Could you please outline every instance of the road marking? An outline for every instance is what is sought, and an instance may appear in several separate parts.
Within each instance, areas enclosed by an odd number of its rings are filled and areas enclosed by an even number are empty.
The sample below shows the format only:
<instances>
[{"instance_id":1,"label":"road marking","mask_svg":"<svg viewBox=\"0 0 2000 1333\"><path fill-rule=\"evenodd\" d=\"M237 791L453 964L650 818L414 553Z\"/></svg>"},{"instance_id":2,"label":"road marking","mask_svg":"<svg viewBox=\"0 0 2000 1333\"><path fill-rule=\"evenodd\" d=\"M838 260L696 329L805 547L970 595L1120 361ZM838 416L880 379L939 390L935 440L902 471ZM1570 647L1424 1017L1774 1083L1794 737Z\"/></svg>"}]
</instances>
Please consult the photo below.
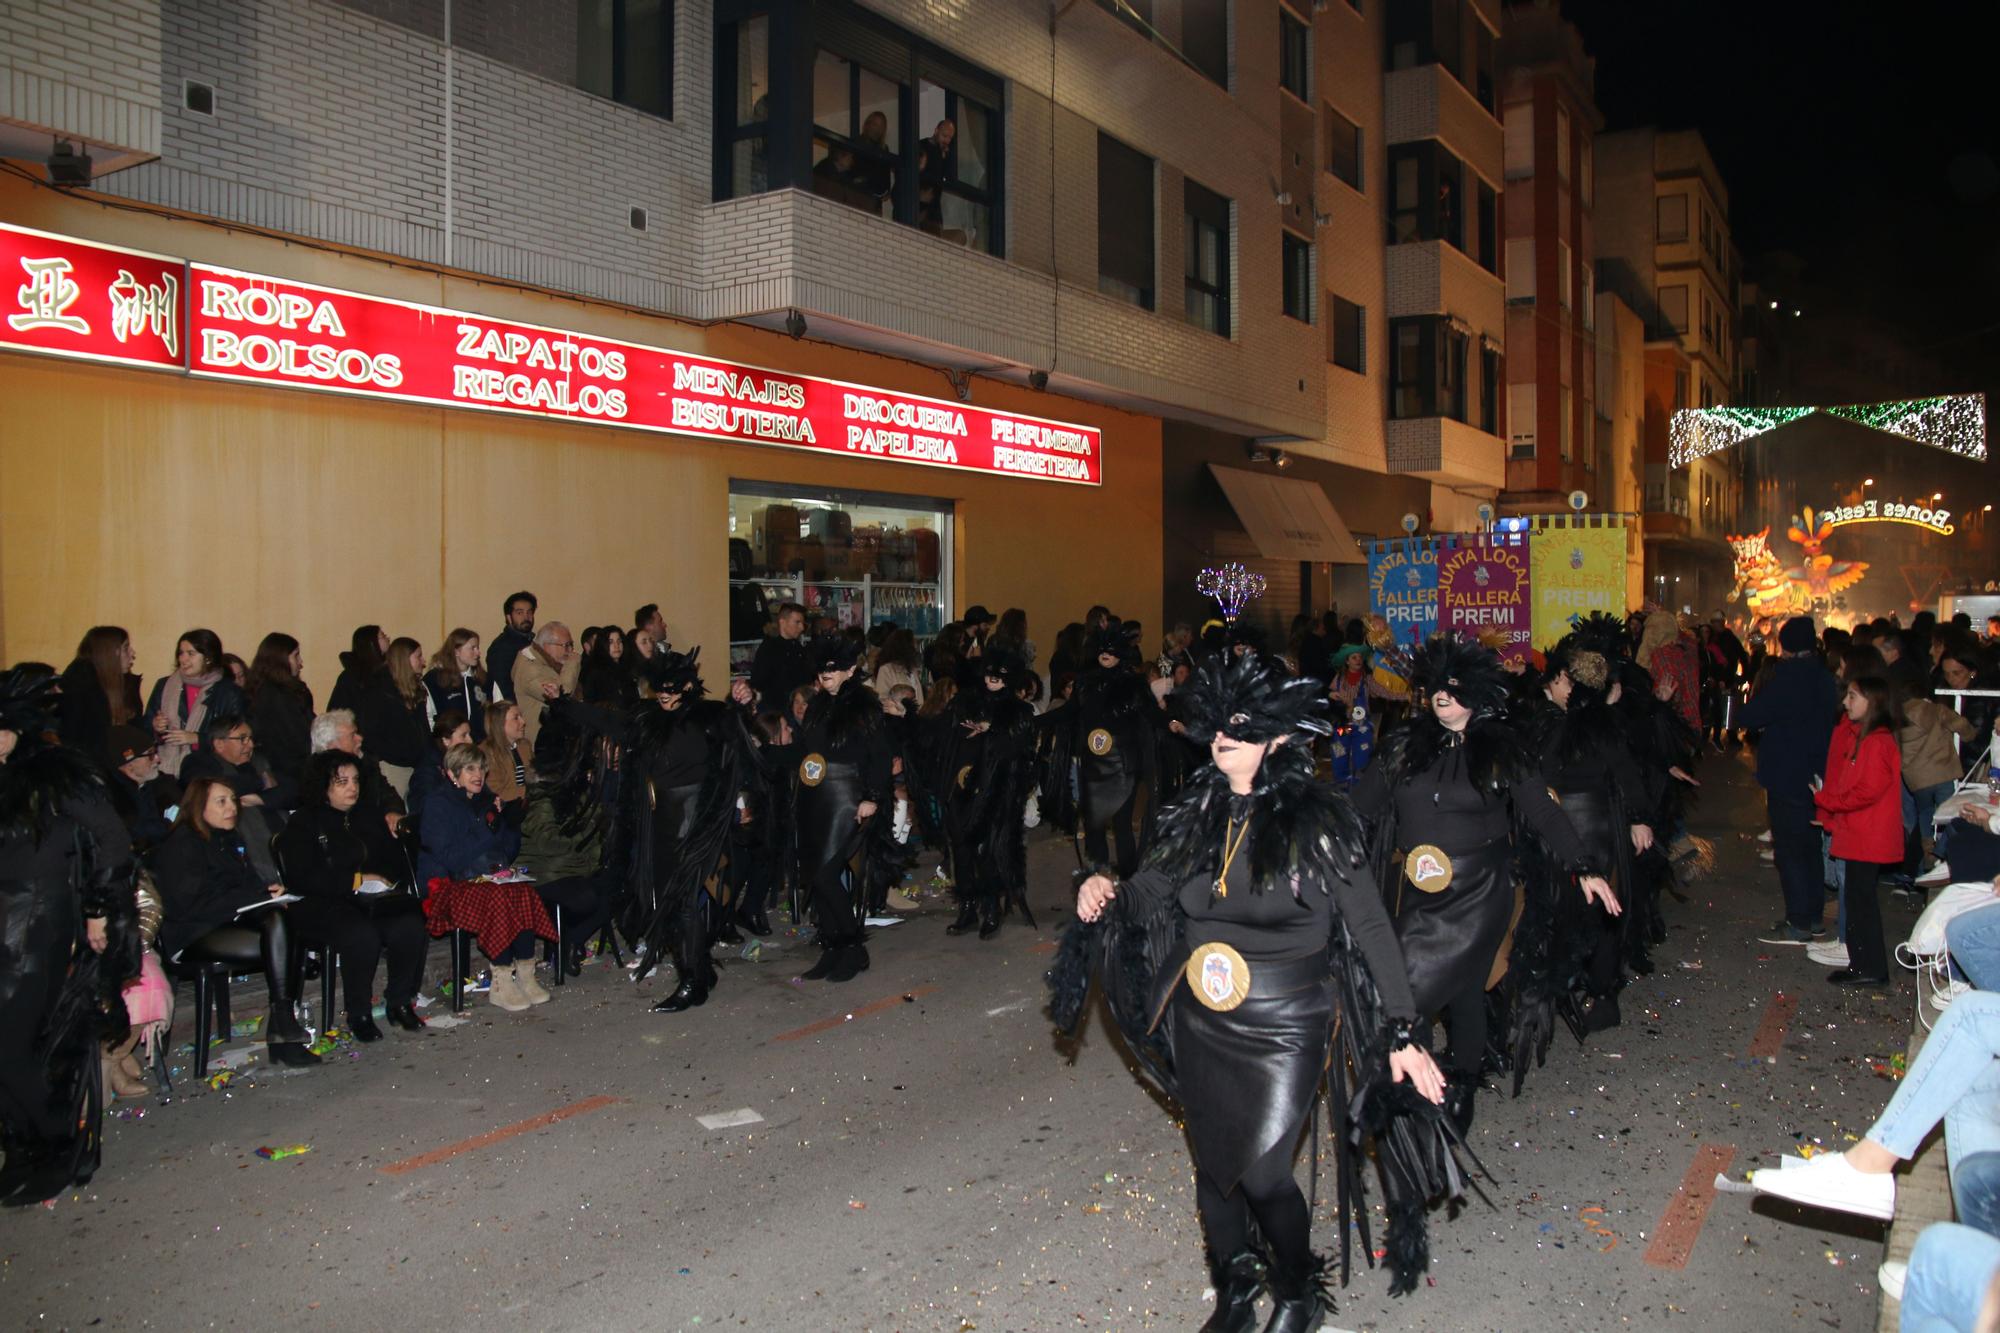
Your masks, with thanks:
<instances>
[{"instance_id":1,"label":"road marking","mask_svg":"<svg viewBox=\"0 0 2000 1333\"><path fill-rule=\"evenodd\" d=\"M746 1107L730 1111L698 1116L697 1120L704 1128L712 1131L764 1122L764 1117L751 1109Z\"/></svg>"},{"instance_id":2,"label":"road marking","mask_svg":"<svg viewBox=\"0 0 2000 1333\"><path fill-rule=\"evenodd\" d=\"M1748 1058L1765 1059L1777 1054L1785 1037L1789 1022L1797 1008L1797 998L1782 991L1773 995L1747 1050Z\"/></svg>"},{"instance_id":3,"label":"road marking","mask_svg":"<svg viewBox=\"0 0 2000 1333\"><path fill-rule=\"evenodd\" d=\"M986 1016L992 1017L1022 1009L1032 1002L1032 997L1021 997L986 1011Z\"/></svg>"},{"instance_id":4,"label":"road marking","mask_svg":"<svg viewBox=\"0 0 2000 1333\"><path fill-rule=\"evenodd\" d=\"M1650 1266L1677 1270L1685 1268L1716 1195L1715 1176L1727 1172L1736 1152L1733 1145L1711 1144L1700 1145L1675 1195L1667 1204L1643 1259Z\"/></svg>"},{"instance_id":5,"label":"road marking","mask_svg":"<svg viewBox=\"0 0 2000 1333\"><path fill-rule=\"evenodd\" d=\"M377 1168L381 1173L392 1175L406 1174L574 1117L597 1111L618 1103L620 1098L601 1094L441 1148Z\"/></svg>"},{"instance_id":6,"label":"road marking","mask_svg":"<svg viewBox=\"0 0 2000 1333\"><path fill-rule=\"evenodd\" d=\"M934 986L923 986L911 991L887 996L832 1017L772 1037L769 1041L777 1043L794 1041L838 1028L856 1019L882 1012L895 1006L934 993L938 988Z\"/></svg>"}]
</instances>

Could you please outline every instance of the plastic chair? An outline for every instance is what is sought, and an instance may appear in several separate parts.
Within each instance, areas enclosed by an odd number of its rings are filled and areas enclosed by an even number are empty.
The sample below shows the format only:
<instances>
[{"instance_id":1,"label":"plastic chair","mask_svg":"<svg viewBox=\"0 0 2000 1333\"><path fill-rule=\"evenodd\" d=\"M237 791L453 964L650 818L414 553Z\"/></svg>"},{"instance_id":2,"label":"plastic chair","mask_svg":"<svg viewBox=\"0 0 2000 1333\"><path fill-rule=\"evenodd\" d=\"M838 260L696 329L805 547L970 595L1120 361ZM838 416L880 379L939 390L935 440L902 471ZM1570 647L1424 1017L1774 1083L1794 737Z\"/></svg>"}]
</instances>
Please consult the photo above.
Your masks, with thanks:
<instances>
[{"instance_id":1,"label":"plastic chair","mask_svg":"<svg viewBox=\"0 0 2000 1333\"><path fill-rule=\"evenodd\" d=\"M289 938L290 974L294 979L294 992L286 998L295 1003L299 997L295 990L302 983L304 955L309 948L316 948L322 955L321 978L321 1030L333 1025L336 973L339 961L337 952L324 942L309 940L300 931L292 931ZM270 841L270 852L273 863L278 869L280 881L290 892L291 878L278 845L278 835L274 834Z\"/></svg>"},{"instance_id":2,"label":"plastic chair","mask_svg":"<svg viewBox=\"0 0 2000 1333\"><path fill-rule=\"evenodd\" d=\"M261 974L261 966L235 965L219 961L165 959L163 954L164 969L175 980L192 980L195 993L195 1074L198 1080L207 1078L210 1041L217 1030L226 1035L231 1031L229 988L232 976Z\"/></svg>"}]
</instances>

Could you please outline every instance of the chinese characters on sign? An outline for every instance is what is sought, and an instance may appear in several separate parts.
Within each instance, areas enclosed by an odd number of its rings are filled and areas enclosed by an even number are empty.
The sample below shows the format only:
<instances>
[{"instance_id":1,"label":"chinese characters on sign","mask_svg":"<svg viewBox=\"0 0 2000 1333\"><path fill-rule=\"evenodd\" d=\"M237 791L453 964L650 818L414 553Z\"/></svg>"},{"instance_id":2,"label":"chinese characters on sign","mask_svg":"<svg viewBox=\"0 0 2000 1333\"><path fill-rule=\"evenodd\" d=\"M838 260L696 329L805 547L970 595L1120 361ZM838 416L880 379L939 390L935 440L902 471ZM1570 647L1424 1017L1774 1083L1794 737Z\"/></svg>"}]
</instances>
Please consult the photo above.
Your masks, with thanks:
<instances>
[{"instance_id":1,"label":"chinese characters on sign","mask_svg":"<svg viewBox=\"0 0 2000 1333\"><path fill-rule=\"evenodd\" d=\"M0 225L0 306L7 314L0 322L0 346L63 356L177 370L183 369L184 264L179 260Z\"/></svg>"}]
</instances>

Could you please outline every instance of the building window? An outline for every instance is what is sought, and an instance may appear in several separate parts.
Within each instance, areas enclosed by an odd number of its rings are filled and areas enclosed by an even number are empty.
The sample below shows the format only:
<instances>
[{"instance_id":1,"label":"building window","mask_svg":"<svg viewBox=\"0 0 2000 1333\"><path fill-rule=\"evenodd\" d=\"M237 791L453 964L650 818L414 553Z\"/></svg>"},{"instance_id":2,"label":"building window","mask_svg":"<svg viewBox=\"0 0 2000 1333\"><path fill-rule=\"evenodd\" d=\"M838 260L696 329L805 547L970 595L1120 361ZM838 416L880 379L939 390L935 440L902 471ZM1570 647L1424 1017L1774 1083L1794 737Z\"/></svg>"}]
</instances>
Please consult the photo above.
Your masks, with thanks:
<instances>
[{"instance_id":1,"label":"building window","mask_svg":"<svg viewBox=\"0 0 2000 1333\"><path fill-rule=\"evenodd\" d=\"M1001 79L839 0L809 6L774 8L770 16L748 15L720 24L715 64L715 196L720 199L784 188L807 190L922 230L951 243L998 255L1003 252L1004 154ZM752 8L750 0L731 0L720 12Z\"/></svg>"},{"instance_id":2,"label":"building window","mask_svg":"<svg viewBox=\"0 0 2000 1333\"><path fill-rule=\"evenodd\" d=\"M1660 314L1668 328L1679 333L1686 333L1689 328L1688 288L1684 285L1676 284L1659 287L1657 295Z\"/></svg>"},{"instance_id":3,"label":"building window","mask_svg":"<svg viewBox=\"0 0 2000 1333\"><path fill-rule=\"evenodd\" d=\"M1390 146L1388 161L1390 184L1388 243L1397 244L1419 241L1444 240L1463 251L1465 247L1462 189L1464 170L1458 159L1433 140Z\"/></svg>"},{"instance_id":4,"label":"building window","mask_svg":"<svg viewBox=\"0 0 2000 1333\"><path fill-rule=\"evenodd\" d=\"M1594 203L1594 141L1588 141L1581 145L1579 166L1581 178L1581 194L1583 206L1590 209Z\"/></svg>"},{"instance_id":5,"label":"building window","mask_svg":"<svg viewBox=\"0 0 2000 1333\"><path fill-rule=\"evenodd\" d=\"M1428 373L1434 366L1434 359L1425 355L1426 336L1432 321L1425 319L1391 321L1390 414L1391 419L1416 419L1434 414L1431 405L1433 399Z\"/></svg>"},{"instance_id":6,"label":"building window","mask_svg":"<svg viewBox=\"0 0 2000 1333\"><path fill-rule=\"evenodd\" d=\"M1279 85L1303 101L1309 98L1311 59L1310 28L1282 5L1279 9Z\"/></svg>"},{"instance_id":7,"label":"building window","mask_svg":"<svg viewBox=\"0 0 2000 1333\"><path fill-rule=\"evenodd\" d=\"M671 117L674 13L672 0L579 0L577 7L577 86L586 91L660 117Z\"/></svg>"},{"instance_id":8,"label":"building window","mask_svg":"<svg viewBox=\"0 0 2000 1333\"><path fill-rule=\"evenodd\" d=\"M1097 0L1098 5L1129 26L1150 39L1155 35L1154 22L1154 0Z\"/></svg>"},{"instance_id":9,"label":"building window","mask_svg":"<svg viewBox=\"0 0 2000 1333\"><path fill-rule=\"evenodd\" d=\"M1499 432L1498 416L1501 386L1504 381L1504 364L1501 350L1482 340L1480 359L1481 367L1479 426L1486 433L1496 436Z\"/></svg>"},{"instance_id":10,"label":"building window","mask_svg":"<svg viewBox=\"0 0 2000 1333\"><path fill-rule=\"evenodd\" d=\"M1311 244L1287 231L1282 233L1283 314L1306 323L1312 323L1310 294L1312 290Z\"/></svg>"},{"instance_id":11,"label":"building window","mask_svg":"<svg viewBox=\"0 0 2000 1333\"><path fill-rule=\"evenodd\" d=\"M1503 121L1503 170L1505 178L1509 180L1530 178L1534 171L1534 107L1531 101L1512 104L1505 109Z\"/></svg>"},{"instance_id":12,"label":"building window","mask_svg":"<svg viewBox=\"0 0 2000 1333\"><path fill-rule=\"evenodd\" d=\"M1514 459L1532 459L1536 456L1537 426L1536 422L1537 386L1532 382L1508 384L1507 411L1507 425L1509 445L1509 458Z\"/></svg>"},{"instance_id":13,"label":"building window","mask_svg":"<svg viewBox=\"0 0 2000 1333\"><path fill-rule=\"evenodd\" d=\"M1335 365L1357 373L1365 373L1365 308L1328 292L1327 299L1329 312L1331 360Z\"/></svg>"},{"instance_id":14,"label":"building window","mask_svg":"<svg viewBox=\"0 0 2000 1333\"><path fill-rule=\"evenodd\" d=\"M1476 219L1477 225L1477 253L1474 257L1479 264L1490 273L1498 274L1500 258L1497 236L1497 218L1498 198L1495 190L1482 179L1475 178Z\"/></svg>"},{"instance_id":15,"label":"building window","mask_svg":"<svg viewBox=\"0 0 2000 1333\"><path fill-rule=\"evenodd\" d=\"M1099 291L1148 310L1155 309L1155 172L1153 159L1100 132L1098 136L1098 223Z\"/></svg>"},{"instance_id":16,"label":"building window","mask_svg":"<svg viewBox=\"0 0 2000 1333\"><path fill-rule=\"evenodd\" d=\"M1495 35L1475 14L1469 16L1473 29L1473 81L1471 90L1476 100L1490 115L1496 111L1495 46Z\"/></svg>"},{"instance_id":17,"label":"building window","mask_svg":"<svg viewBox=\"0 0 2000 1333\"><path fill-rule=\"evenodd\" d=\"M1534 302L1536 295L1535 257L1533 238L1510 238L1506 243L1506 299L1510 302Z\"/></svg>"},{"instance_id":18,"label":"building window","mask_svg":"<svg viewBox=\"0 0 2000 1333\"><path fill-rule=\"evenodd\" d=\"M1555 108L1555 151L1557 178L1566 183L1571 177L1570 151L1571 147L1571 118L1567 107L1559 105Z\"/></svg>"},{"instance_id":19,"label":"building window","mask_svg":"<svg viewBox=\"0 0 2000 1333\"><path fill-rule=\"evenodd\" d=\"M1326 134L1329 150L1328 168L1332 174L1358 191L1363 189L1363 163L1364 157L1363 136L1360 127L1329 105L1323 108Z\"/></svg>"},{"instance_id":20,"label":"building window","mask_svg":"<svg viewBox=\"0 0 2000 1333\"><path fill-rule=\"evenodd\" d=\"M1594 269L1588 261L1581 265L1580 281L1581 285L1580 315L1584 330L1594 330L1596 324L1594 306L1596 293L1595 288Z\"/></svg>"},{"instance_id":21,"label":"building window","mask_svg":"<svg viewBox=\"0 0 2000 1333\"><path fill-rule=\"evenodd\" d=\"M1571 252L1567 242L1556 240L1556 257L1558 300L1560 308L1571 309L1572 299Z\"/></svg>"},{"instance_id":22,"label":"building window","mask_svg":"<svg viewBox=\"0 0 2000 1333\"><path fill-rule=\"evenodd\" d=\"M1229 85L1229 0L1181 0L1181 51L1195 68L1214 83L1226 89Z\"/></svg>"},{"instance_id":23,"label":"building window","mask_svg":"<svg viewBox=\"0 0 2000 1333\"><path fill-rule=\"evenodd\" d=\"M1570 462L1573 457L1573 389L1566 385L1559 388L1559 417L1558 424L1561 461Z\"/></svg>"},{"instance_id":24,"label":"building window","mask_svg":"<svg viewBox=\"0 0 2000 1333\"><path fill-rule=\"evenodd\" d=\"M1468 399L1466 379L1470 338L1462 329L1445 321L1438 321L1437 356L1438 414L1462 422L1468 421Z\"/></svg>"},{"instance_id":25,"label":"building window","mask_svg":"<svg viewBox=\"0 0 2000 1333\"><path fill-rule=\"evenodd\" d=\"M1659 196L1656 202L1656 241L1661 244L1684 242L1688 239L1688 197L1681 192Z\"/></svg>"},{"instance_id":26,"label":"building window","mask_svg":"<svg viewBox=\"0 0 2000 1333\"><path fill-rule=\"evenodd\" d=\"M1189 179L1184 182L1185 216L1185 302L1188 322L1225 338L1231 335L1229 301L1230 233L1230 201Z\"/></svg>"}]
</instances>

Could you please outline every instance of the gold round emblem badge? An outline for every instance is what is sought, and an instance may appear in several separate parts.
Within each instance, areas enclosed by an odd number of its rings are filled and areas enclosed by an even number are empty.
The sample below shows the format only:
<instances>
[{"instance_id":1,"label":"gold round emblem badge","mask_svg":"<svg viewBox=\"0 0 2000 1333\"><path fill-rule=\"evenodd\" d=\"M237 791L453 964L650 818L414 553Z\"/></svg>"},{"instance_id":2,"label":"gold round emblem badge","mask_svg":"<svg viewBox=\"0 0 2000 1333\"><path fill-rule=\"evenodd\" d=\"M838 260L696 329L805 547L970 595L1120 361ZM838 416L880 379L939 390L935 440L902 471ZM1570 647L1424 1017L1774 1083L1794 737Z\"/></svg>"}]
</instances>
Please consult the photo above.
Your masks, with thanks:
<instances>
[{"instance_id":1,"label":"gold round emblem badge","mask_svg":"<svg viewBox=\"0 0 2000 1333\"><path fill-rule=\"evenodd\" d=\"M1425 893L1439 893L1448 888L1453 881L1453 867L1450 857L1437 846L1425 844L1413 848L1406 857L1404 868L1406 877L1412 886Z\"/></svg>"},{"instance_id":2,"label":"gold round emblem badge","mask_svg":"<svg viewBox=\"0 0 2000 1333\"><path fill-rule=\"evenodd\" d=\"M973 771L973 765L967 764L960 769L956 776L956 786L962 790L966 788Z\"/></svg>"},{"instance_id":3,"label":"gold round emblem badge","mask_svg":"<svg viewBox=\"0 0 2000 1333\"><path fill-rule=\"evenodd\" d=\"M1099 756L1107 755L1113 749L1114 739L1108 729L1098 728L1089 733L1086 741L1087 747L1092 754Z\"/></svg>"},{"instance_id":4,"label":"gold round emblem badge","mask_svg":"<svg viewBox=\"0 0 2000 1333\"><path fill-rule=\"evenodd\" d=\"M827 770L827 762L823 756L817 753L810 753L802 760L799 767L799 776L802 783L807 786L817 786L823 781Z\"/></svg>"},{"instance_id":5,"label":"gold round emblem badge","mask_svg":"<svg viewBox=\"0 0 2000 1333\"><path fill-rule=\"evenodd\" d=\"M1211 942L1194 949L1185 970L1188 983L1197 1000L1212 1010L1227 1012L1239 1006L1250 994L1251 974L1247 962L1238 951L1225 943Z\"/></svg>"}]
</instances>

